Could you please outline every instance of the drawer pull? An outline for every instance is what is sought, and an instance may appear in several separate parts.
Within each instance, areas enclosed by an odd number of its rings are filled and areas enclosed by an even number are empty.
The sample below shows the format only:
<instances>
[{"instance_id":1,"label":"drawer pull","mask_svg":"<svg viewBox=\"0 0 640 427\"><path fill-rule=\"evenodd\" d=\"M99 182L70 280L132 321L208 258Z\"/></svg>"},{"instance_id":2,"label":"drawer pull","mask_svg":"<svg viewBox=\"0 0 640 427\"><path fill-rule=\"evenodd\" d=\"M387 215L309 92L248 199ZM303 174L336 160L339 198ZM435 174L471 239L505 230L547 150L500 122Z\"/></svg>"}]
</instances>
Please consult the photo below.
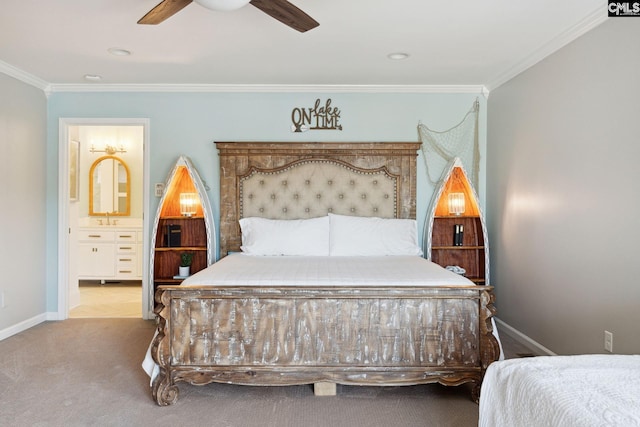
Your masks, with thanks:
<instances>
[{"instance_id":1,"label":"drawer pull","mask_svg":"<svg viewBox=\"0 0 640 427\"><path fill-rule=\"evenodd\" d=\"M129 262L133 260L129 258L122 258L118 261Z\"/></svg>"},{"instance_id":2,"label":"drawer pull","mask_svg":"<svg viewBox=\"0 0 640 427\"><path fill-rule=\"evenodd\" d=\"M134 236L130 235L119 235L119 238L131 238Z\"/></svg>"},{"instance_id":3,"label":"drawer pull","mask_svg":"<svg viewBox=\"0 0 640 427\"><path fill-rule=\"evenodd\" d=\"M120 247L121 250L130 250L133 248L131 247Z\"/></svg>"},{"instance_id":4,"label":"drawer pull","mask_svg":"<svg viewBox=\"0 0 640 427\"><path fill-rule=\"evenodd\" d=\"M129 273L129 274L133 272L130 270L120 270L119 273L126 274L124 273Z\"/></svg>"},{"instance_id":5,"label":"drawer pull","mask_svg":"<svg viewBox=\"0 0 640 427\"><path fill-rule=\"evenodd\" d=\"M92 234L94 235L88 235L88 237L93 238L100 238L101 236L102 235L98 235Z\"/></svg>"}]
</instances>

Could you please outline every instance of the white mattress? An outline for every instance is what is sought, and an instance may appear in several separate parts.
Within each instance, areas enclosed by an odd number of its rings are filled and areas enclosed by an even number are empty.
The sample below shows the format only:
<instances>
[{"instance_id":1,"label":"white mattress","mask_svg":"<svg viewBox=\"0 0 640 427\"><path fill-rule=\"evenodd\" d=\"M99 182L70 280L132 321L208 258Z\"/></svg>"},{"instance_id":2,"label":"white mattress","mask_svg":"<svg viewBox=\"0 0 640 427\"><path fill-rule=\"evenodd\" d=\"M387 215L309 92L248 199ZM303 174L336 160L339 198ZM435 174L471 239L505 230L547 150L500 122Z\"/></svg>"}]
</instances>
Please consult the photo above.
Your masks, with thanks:
<instances>
[{"instance_id":1,"label":"white mattress","mask_svg":"<svg viewBox=\"0 0 640 427\"><path fill-rule=\"evenodd\" d=\"M481 390L479 413L479 427L560 426L566 427L579 426L640 426L640 355L578 355L574 356L549 356L506 360L491 364L486 372Z\"/></svg>"},{"instance_id":2,"label":"white mattress","mask_svg":"<svg viewBox=\"0 0 640 427\"><path fill-rule=\"evenodd\" d=\"M474 286L473 282L419 256L344 257L332 256L252 256L238 253L226 257L209 267L184 280L182 285L242 286L261 286L266 287L289 286L335 286L356 287L379 286L434 286L438 285L457 286Z\"/></svg>"}]
</instances>

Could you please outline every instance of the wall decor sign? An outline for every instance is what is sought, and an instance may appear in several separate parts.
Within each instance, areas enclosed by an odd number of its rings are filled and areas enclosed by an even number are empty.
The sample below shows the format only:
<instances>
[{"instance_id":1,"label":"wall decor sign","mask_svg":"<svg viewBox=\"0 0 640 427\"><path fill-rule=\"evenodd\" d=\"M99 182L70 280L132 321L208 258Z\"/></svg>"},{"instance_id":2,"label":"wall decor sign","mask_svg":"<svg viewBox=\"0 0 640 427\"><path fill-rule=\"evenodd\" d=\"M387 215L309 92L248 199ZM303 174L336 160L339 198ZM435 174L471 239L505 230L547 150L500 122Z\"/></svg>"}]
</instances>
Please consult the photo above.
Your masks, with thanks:
<instances>
[{"instance_id":1,"label":"wall decor sign","mask_svg":"<svg viewBox=\"0 0 640 427\"><path fill-rule=\"evenodd\" d=\"M341 111L336 107L331 106L332 101L329 97L323 105L318 97L313 107L303 108L295 108L292 110L291 117L293 125L291 127L292 132L303 132L309 130L342 130L342 125L339 123Z\"/></svg>"}]
</instances>

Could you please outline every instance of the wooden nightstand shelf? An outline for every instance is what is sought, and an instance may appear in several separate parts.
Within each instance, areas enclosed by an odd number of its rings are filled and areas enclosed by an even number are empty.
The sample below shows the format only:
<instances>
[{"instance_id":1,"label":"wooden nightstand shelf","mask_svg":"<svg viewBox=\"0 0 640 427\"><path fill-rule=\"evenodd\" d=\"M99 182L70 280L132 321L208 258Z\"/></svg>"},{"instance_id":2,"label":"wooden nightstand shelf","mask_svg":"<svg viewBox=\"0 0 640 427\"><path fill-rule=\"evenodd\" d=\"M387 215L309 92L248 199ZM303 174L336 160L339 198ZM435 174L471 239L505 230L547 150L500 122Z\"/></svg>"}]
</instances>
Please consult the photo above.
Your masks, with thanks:
<instances>
[{"instance_id":1,"label":"wooden nightstand shelf","mask_svg":"<svg viewBox=\"0 0 640 427\"><path fill-rule=\"evenodd\" d=\"M431 256L432 261L442 266L455 265L463 267L466 271L465 276L477 284L485 284L485 255L484 234L482 228L480 216L439 216L434 218L432 235ZM462 224L464 228L462 245L453 245L455 224Z\"/></svg>"},{"instance_id":2,"label":"wooden nightstand shelf","mask_svg":"<svg viewBox=\"0 0 640 427\"><path fill-rule=\"evenodd\" d=\"M160 285L179 285L183 280L174 278L178 273L181 254L185 252L191 253L193 257L190 273L193 274L205 268L214 262L215 240L214 224L208 199L200 177L188 158L182 156L178 160L168 178L162 198L159 205L155 220L152 239L151 266L150 270L151 278L150 282L154 284L154 289ZM184 193L195 193L197 200L195 211L187 216L181 212L180 197Z\"/></svg>"},{"instance_id":3,"label":"wooden nightstand shelf","mask_svg":"<svg viewBox=\"0 0 640 427\"><path fill-rule=\"evenodd\" d=\"M442 266L459 266L466 270L465 277L480 285L489 285L489 262L488 243L485 222L479 205L477 196L467 177L466 173L459 159L454 159L445 172L444 176L434 194L429 211L426 248L425 253L427 258ZM460 193L464 194L465 206L464 213L460 215L453 215L449 213L448 199L450 193ZM455 232L456 226L461 226L463 231L461 240L455 241Z\"/></svg>"}]
</instances>

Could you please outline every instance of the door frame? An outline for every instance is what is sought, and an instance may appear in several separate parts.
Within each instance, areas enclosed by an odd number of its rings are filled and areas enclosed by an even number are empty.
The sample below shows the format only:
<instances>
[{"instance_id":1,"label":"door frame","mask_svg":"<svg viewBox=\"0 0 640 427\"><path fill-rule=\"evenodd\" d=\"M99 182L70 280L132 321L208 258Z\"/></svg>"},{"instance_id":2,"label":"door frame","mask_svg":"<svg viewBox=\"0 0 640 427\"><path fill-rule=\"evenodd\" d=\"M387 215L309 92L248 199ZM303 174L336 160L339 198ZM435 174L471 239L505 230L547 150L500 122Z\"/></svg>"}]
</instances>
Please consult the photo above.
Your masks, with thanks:
<instances>
[{"instance_id":1,"label":"door frame","mask_svg":"<svg viewBox=\"0 0 640 427\"><path fill-rule=\"evenodd\" d=\"M135 125L143 127L143 241L142 302L142 319L153 319L153 305L149 298L149 259L150 225L149 221L150 197L150 120L146 118L60 118L59 123L58 198L58 297L57 320L63 320L69 318L69 287L67 283L69 271L69 232L70 228L69 219L69 184L69 126L128 126Z\"/></svg>"}]
</instances>

